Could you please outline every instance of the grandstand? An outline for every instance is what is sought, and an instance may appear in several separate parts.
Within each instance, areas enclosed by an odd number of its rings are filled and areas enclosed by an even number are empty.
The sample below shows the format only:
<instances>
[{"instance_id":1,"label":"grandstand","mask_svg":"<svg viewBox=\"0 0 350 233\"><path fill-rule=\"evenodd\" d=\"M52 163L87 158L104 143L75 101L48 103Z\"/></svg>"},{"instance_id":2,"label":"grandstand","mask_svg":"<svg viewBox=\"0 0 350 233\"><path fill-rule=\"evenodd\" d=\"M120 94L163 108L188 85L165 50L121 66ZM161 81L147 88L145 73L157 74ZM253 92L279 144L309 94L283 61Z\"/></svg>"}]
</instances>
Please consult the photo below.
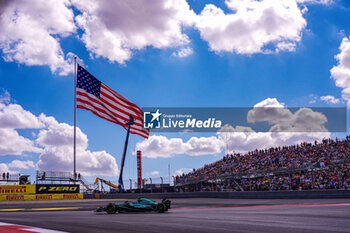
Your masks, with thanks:
<instances>
[{"instance_id":1,"label":"grandstand","mask_svg":"<svg viewBox=\"0 0 350 233\"><path fill-rule=\"evenodd\" d=\"M221 160L192 171L187 174L183 174L175 178L175 189L178 191L264 191L287 190L312 190L335 189L349 189L350 179L349 171L350 165L350 137L348 136L343 140L324 139L320 144L316 141L313 143L303 143L296 145L269 148L269 149L251 151L245 154L236 153L224 156Z\"/></svg>"},{"instance_id":2,"label":"grandstand","mask_svg":"<svg viewBox=\"0 0 350 233\"><path fill-rule=\"evenodd\" d=\"M143 185L140 190L137 186L137 180L132 179L128 179L125 192L142 192L146 193L159 192L184 192L207 191L276 191L299 190L332 190L341 189L346 190L350 188L350 137L348 136L343 140L324 139L322 142L304 143L288 146L276 147L260 150L256 150L243 154L239 153L227 154L220 160L180 176L173 177L143 178ZM90 184L79 174L74 177L73 173L69 172L65 172L37 171L36 178L36 184L51 184L55 183L64 184L72 184L79 183L81 192L93 193L106 192L106 190L99 190L97 184ZM11 182L19 183L19 179L20 175L8 175L4 173L0 182Z\"/></svg>"}]
</instances>

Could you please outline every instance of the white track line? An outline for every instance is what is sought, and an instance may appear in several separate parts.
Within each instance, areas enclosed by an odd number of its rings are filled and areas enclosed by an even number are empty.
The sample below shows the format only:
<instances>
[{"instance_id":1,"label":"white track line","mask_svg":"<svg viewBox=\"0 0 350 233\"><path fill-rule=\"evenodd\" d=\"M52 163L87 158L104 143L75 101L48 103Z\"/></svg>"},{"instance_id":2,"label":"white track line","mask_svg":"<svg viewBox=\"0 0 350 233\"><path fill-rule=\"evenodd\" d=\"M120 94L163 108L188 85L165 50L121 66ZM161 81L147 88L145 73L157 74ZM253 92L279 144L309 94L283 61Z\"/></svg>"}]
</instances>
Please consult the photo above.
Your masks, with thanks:
<instances>
[{"instance_id":1,"label":"white track line","mask_svg":"<svg viewBox=\"0 0 350 233\"><path fill-rule=\"evenodd\" d=\"M0 232L11 232L15 233L16 232L22 232L20 233L26 232L31 233L29 232L42 233L64 233L63 231L59 231L47 229L34 227L21 225L8 223L0 222Z\"/></svg>"}]
</instances>

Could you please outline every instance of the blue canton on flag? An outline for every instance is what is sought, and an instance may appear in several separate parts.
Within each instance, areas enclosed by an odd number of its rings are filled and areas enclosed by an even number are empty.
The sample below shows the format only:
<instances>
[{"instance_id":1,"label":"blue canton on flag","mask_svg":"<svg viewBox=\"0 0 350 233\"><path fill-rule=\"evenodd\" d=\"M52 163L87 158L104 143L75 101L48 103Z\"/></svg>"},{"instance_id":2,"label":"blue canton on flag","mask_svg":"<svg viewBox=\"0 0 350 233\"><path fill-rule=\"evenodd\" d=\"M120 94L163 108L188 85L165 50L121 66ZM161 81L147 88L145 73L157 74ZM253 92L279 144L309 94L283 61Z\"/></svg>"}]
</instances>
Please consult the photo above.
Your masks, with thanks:
<instances>
[{"instance_id":1,"label":"blue canton on flag","mask_svg":"<svg viewBox=\"0 0 350 233\"><path fill-rule=\"evenodd\" d=\"M82 67L78 64L77 81L77 88L79 88L83 89L90 94L91 94L97 97L98 99L100 96L101 82Z\"/></svg>"}]
</instances>

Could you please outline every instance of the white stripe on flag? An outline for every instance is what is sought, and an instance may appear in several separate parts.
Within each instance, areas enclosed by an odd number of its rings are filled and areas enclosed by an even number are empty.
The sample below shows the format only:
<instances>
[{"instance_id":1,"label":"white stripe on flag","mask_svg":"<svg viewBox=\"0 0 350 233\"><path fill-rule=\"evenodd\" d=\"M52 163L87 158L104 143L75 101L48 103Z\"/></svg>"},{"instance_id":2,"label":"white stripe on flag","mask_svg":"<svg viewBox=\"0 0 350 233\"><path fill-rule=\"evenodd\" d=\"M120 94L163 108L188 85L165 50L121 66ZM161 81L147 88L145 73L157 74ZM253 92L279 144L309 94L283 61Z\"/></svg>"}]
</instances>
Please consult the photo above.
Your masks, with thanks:
<instances>
[{"instance_id":1,"label":"white stripe on flag","mask_svg":"<svg viewBox=\"0 0 350 233\"><path fill-rule=\"evenodd\" d=\"M102 118L122 126L126 129L125 121L129 120L129 116L125 113L128 113L135 118L135 124L130 127L130 132L139 135L148 139L149 131L143 128L143 122L139 119L140 115L137 108L136 111L123 107L117 102L112 102L111 100L104 98L103 93L100 94L100 99L93 95L88 93L83 89L77 87L77 107L92 111L96 115ZM122 107L124 112L120 111L117 111L118 107ZM103 100L102 102L101 97Z\"/></svg>"}]
</instances>

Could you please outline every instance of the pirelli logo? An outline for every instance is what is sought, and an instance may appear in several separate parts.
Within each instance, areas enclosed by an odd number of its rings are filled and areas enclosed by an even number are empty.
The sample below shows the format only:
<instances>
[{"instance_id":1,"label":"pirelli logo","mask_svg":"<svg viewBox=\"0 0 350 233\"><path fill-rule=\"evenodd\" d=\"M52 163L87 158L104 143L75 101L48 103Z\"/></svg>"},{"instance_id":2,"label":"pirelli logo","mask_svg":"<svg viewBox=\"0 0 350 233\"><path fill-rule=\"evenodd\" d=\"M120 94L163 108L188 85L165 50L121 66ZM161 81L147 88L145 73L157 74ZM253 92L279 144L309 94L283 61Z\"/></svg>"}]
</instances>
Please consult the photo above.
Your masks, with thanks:
<instances>
[{"instance_id":1,"label":"pirelli logo","mask_svg":"<svg viewBox=\"0 0 350 233\"><path fill-rule=\"evenodd\" d=\"M22 186L14 186L0 187L0 193L3 194L12 194L25 193L27 189L28 188L24 185Z\"/></svg>"},{"instance_id":2,"label":"pirelli logo","mask_svg":"<svg viewBox=\"0 0 350 233\"><path fill-rule=\"evenodd\" d=\"M51 195L35 195L35 200L52 200L53 198L53 196Z\"/></svg>"},{"instance_id":3,"label":"pirelli logo","mask_svg":"<svg viewBox=\"0 0 350 233\"><path fill-rule=\"evenodd\" d=\"M30 194L35 193L35 185L1 185L0 188L0 195L15 194Z\"/></svg>"},{"instance_id":4,"label":"pirelli logo","mask_svg":"<svg viewBox=\"0 0 350 233\"><path fill-rule=\"evenodd\" d=\"M79 199L79 194L63 194L63 199Z\"/></svg>"},{"instance_id":5,"label":"pirelli logo","mask_svg":"<svg viewBox=\"0 0 350 233\"><path fill-rule=\"evenodd\" d=\"M39 194L46 193L44 194L50 193L54 194L55 193L79 193L79 185L51 185L37 184L36 187L36 193Z\"/></svg>"},{"instance_id":6,"label":"pirelli logo","mask_svg":"<svg viewBox=\"0 0 350 233\"><path fill-rule=\"evenodd\" d=\"M6 200L9 201L20 201L25 200L24 195L8 195L7 197L6 195Z\"/></svg>"}]
</instances>

